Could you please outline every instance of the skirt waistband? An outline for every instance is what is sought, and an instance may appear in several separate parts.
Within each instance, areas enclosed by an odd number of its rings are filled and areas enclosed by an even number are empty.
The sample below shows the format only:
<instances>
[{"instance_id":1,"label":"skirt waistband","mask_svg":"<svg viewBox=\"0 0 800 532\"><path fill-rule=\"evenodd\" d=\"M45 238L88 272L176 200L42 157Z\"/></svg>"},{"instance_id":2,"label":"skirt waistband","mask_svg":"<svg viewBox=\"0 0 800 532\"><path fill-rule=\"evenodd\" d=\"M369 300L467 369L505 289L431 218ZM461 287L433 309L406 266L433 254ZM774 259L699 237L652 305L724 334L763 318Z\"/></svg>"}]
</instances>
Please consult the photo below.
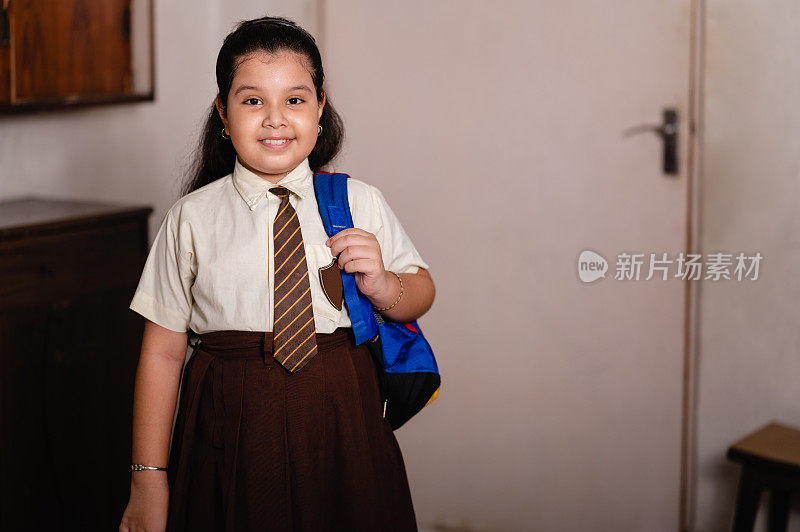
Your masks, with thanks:
<instances>
[{"instance_id":1,"label":"skirt waistband","mask_svg":"<svg viewBox=\"0 0 800 532\"><path fill-rule=\"evenodd\" d=\"M194 348L199 348L215 356L234 357L254 357L273 354L273 331L220 330L197 334L198 341L190 346ZM319 349L336 347L350 341L351 345L355 345L355 338L351 327L341 327L330 333L315 333L317 345Z\"/></svg>"}]
</instances>

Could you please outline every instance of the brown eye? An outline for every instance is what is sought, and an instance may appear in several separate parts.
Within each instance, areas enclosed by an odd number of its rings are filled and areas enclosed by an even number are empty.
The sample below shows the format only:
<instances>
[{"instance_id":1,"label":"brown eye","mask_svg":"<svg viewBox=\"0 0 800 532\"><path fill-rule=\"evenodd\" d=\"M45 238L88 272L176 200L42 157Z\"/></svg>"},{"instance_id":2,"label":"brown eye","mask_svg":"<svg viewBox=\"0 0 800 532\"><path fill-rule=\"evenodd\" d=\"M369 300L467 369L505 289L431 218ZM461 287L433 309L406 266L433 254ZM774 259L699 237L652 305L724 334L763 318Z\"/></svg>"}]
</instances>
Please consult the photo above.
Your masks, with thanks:
<instances>
[{"instance_id":1,"label":"brown eye","mask_svg":"<svg viewBox=\"0 0 800 532\"><path fill-rule=\"evenodd\" d=\"M305 101L298 97L292 97L288 100L290 104L292 104L291 100L297 100L300 102Z\"/></svg>"},{"instance_id":2,"label":"brown eye","mask_svg":"<svg viewBox=\"0 0 800 532\"><path fill-rule=\"evenodd\" d=\"M254 98L249 98L243 103L246 103L253 100L260 101L258 98L252 97Z\"/></svg>"}]
</instances>

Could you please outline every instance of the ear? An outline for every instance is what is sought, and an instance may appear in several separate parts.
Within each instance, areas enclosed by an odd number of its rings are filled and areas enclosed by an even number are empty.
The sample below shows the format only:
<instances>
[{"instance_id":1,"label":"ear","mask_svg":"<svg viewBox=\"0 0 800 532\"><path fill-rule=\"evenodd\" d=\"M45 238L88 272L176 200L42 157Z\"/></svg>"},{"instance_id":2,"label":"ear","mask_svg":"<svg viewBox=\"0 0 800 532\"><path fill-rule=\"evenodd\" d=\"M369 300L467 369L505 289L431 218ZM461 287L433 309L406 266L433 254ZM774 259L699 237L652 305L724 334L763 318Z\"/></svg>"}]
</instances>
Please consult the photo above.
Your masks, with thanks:
<instances>
[{"instance_id":1,"label":"ear","mask_svg":"<svg viewBox=\"0 0 800 532\"><path fill-rule=\"evenodd\" d=\"M222 103L219 94L215 97L215 106L220 117L226 128L228 124L227 121L227 115L225 106Z\"/></svg>"},{"instance_id":2,"label":"ear","mask_svg":"<svg viewBox=\"0 0 800 532\"><path fill-rule=\"evenodd\" d=\"M318 108L318 120L320 119L326 102L326 94L323 90L322 95L322 99L319 103Z\"/></svg>"}]
</instances>

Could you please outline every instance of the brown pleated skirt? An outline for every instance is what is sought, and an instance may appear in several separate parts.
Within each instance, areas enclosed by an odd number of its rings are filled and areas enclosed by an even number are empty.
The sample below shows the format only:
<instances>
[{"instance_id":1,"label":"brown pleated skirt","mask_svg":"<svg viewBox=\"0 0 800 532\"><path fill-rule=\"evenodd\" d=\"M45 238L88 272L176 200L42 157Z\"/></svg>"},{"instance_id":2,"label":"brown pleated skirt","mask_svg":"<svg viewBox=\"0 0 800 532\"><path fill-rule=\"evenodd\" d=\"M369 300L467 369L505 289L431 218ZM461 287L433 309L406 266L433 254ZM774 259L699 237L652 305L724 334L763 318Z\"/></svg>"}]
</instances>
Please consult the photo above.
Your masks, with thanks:
<instances>
[{"instance_id":1,"label":"brown pleated skirt","mask_svg":"<svg viewBox=\"0 0 800 532\"><path fill-rule=\"evenodd\" d=\"M303 368L291 374L272 356L272 333L229 330L201 334L181 377L181 392L168 465L170 495L167 531L311 531L334 530L363 531L417 531L413 506L402 454L390 425L382 416L376 369L366 345L355 346L351 328L341 328L330 334L316 333L318 352Z\"/></svg>"}]
</instances>

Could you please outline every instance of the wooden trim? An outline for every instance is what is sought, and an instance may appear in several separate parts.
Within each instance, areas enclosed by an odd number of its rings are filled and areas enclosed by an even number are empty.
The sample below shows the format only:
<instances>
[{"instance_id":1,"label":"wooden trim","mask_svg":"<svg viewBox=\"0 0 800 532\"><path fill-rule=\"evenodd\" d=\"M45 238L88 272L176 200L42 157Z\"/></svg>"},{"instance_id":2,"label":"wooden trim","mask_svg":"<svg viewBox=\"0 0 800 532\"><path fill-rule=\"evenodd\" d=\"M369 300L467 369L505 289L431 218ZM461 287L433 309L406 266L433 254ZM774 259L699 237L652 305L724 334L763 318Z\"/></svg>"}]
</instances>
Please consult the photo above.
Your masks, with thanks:
<instances>
[{"instance_id":1,"label":"wooden trim","mask_svg":"<svg viewBox=\"0 0 800 532\"><path fill-rule=\"evenodd\" d=\"M156 60L156 54L155 50L156 40L156 33L154 13L154 5L157 0L149 0L150 11L149 15L150 41L150 92L145 95L146 99L151 101L155 100L156 84L156 68L155 64Z\"/></svg>"},{"instance_id":2,"label":"wooden trim","mask_svg":"<svg viewBox=\"0 0 800 532\"><path fill-rule=\"evenodd\" d=\"M42 100L12 104L0 104L0 115L7 115L22 114L43 111L53 111L79 108L112 104L142 102L154 100L154 91L149 93L130 95L117 95L106 97L101 96L89 97L83 97L79 100L61 99L55 99L50 101Z\"/></svg>"},{"instance_id":3,"label":"wooden trim","mask_svg":"<svg viewBox=\"0 0 800 532\"><path fill-rule=\"evenodd\" d=\"M680 489L679 526L681 532L688 532L693 529L695 506L696 468L696 415L699 312L699 283L685 282L684 342ZM699 225L700 217L699 200L702 175L702 128L704 87L705 19L705 0L690 0L690 54L688 126L689 134L688 145L686 247L688 253L700 253Z\"/></svg>"}]
</instances>

